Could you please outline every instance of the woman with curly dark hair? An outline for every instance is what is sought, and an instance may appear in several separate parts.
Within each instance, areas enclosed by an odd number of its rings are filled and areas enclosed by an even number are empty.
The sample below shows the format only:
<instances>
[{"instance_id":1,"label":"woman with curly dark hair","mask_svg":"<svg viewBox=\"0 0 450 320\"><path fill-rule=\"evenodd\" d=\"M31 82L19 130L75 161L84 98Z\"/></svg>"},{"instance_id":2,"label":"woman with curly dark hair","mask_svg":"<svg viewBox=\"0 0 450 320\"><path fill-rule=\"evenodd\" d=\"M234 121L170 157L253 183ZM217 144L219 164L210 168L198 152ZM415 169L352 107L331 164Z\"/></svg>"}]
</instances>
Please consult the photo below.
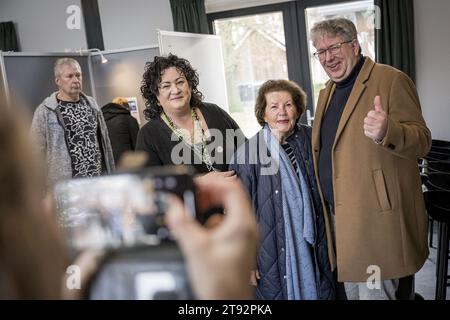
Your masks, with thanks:
<instances>
[{"instance_id":1,"label":"woman with curly dark hair","mask_svg":"<svg viewBox=\"0 0 450 320\"><path fill-rule=\"evenodd\" d=\"M144 113L148 123L141 128L138 135L136 150L145 151L149 158L147 164L151 166L181 164L193 165L198 173L221 172L223 176L230 176L234 174L227 171L229 160L239 145L245 142L245 137L237 124L225 111L214 104L202 102L203 96L198 89L199 80L197 72L186 59L180 58L175 55L170 54L166 56L156 56L153 61L146 64L141 90L146 106Z\"/></svg>"}]
</instances>

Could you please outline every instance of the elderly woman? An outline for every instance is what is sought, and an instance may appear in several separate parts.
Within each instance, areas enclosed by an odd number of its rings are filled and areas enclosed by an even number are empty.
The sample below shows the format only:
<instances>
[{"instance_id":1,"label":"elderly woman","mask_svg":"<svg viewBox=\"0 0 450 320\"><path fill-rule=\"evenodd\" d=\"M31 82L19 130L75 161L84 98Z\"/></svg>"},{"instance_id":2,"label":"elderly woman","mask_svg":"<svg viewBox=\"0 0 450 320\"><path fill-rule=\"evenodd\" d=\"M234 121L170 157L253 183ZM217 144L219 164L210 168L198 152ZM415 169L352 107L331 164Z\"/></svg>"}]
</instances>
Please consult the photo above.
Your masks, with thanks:
<instances>
[{"instance_id":1,"label":"elderly woman","mask_svg":"<svg viewBox=\"0 0 450 320\"><path fill-rule=\"evenodd\" d=\"M256 299L335 299L335 287L328 260L326 239L320 202L314 174L310 143L311 137L311 128L297 123L305 108L307 96L299 86L289 80L269 80L262 85L259 91L255 107L255 113L258 121L263 128L252 138L240 147L233 158L230 169L235 171L248 190L254 206L261 235L261 244L257 259L257 269L252 275L252 281L256 288Z\"/></svg>"},{"instance_id":2,"label":"elderly woman","mask_svg":"<svg viewBox=\"0 0 450 320\"><path fill-rule=\"evenodd\" d=\"M223 110L216 105L202 102L203 95L197 88L199 82L198 75L187 60L171 55L166 57L160 56L155 57L153 62L147 63L141 88L146 106L144 113L148 123L141 128L138 135L136 150L143 150L149 155L149 166L176 164L186 164L193 165L198 173L221 172L225 177L234 173L227 172L229 160L239 145L245 142L245 137L235 121Z\"/></svg>"}]
</instances>

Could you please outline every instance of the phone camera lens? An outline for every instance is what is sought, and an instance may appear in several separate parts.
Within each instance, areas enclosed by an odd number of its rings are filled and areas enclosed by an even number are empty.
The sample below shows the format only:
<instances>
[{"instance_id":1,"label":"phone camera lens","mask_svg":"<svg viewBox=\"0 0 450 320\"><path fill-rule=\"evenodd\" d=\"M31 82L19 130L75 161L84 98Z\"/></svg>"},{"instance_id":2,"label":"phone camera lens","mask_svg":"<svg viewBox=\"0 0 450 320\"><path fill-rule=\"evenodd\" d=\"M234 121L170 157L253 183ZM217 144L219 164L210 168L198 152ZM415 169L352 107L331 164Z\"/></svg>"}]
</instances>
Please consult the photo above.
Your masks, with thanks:
<instances>
[{"instance_id":1,"label":"phone camera lens","mask_svg":"<svg viewBox=\"0 0 450 320\"><path fill-rule=\"evenodd\" d=\"M166 188L170 190L175 188L177 185L177 180L173 177L167 177L165 180L165 184Z\"/></svg>"}]
</instances>

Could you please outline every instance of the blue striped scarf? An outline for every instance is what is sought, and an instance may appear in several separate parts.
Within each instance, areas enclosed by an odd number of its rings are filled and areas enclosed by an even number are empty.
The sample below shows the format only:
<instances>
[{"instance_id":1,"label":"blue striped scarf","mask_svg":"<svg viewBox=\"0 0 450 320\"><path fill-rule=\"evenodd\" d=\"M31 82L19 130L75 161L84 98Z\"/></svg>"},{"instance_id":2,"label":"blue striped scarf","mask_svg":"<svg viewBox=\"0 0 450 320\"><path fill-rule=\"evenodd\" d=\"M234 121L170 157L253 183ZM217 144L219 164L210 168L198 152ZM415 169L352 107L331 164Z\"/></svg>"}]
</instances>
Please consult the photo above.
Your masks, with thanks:
<instances>
[{"instance_id":1,"label":"blue striped scarf","mask_svg":"<svg viewBox=\"0 0 450 320\"><path fill-rule=\"evenodd\" d=\"M316 271L315 260L312 253L312 246L315 241L315 232L314 215L311 195L305 180L299 169L296 173L291 161L285 152L271 132L267 124L264 128L264 138L273 160L279 162L279 166L282 188L282 203L285 233L286 261L286 275L288 300L305 300L318 299L318 289L316 283Z\"/></svg>"}]
</instances>

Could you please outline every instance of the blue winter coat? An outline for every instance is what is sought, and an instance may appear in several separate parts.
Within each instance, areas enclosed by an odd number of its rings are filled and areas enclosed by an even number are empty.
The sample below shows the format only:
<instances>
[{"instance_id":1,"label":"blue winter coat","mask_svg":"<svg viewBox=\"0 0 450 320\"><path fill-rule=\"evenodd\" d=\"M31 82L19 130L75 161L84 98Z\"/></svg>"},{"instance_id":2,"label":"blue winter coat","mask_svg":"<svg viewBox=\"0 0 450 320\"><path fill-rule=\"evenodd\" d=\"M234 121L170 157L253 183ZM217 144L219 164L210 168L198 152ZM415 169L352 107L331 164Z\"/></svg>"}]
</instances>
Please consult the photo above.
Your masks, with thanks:
<instances>
[{"instance_id":1,"label":"blue winter coat","mask_svg":"<svg viewBox=\"0 0 450 320\"><path fill-rule=\"evenodd\" d=\"M269 175L260 174L265 170L267 161L261 161L260 156L255 160L255 154L265 153L270 156L269 150L259 150L265 147L263 135L258 133L238 149L234 156L230 169L235 171L248 191L256 214L260 232L261 240L257 261L257 267L261 276L256 289L256 299L287 299L287 287L284 278L286 272L285 239L281 192L283 192L281 182L280 172ZM314 174L311 150L311 128L304 125L298 125L292 135L286 139L293 149L300 169L310 189L313 198L316 221L316 244L313 249L314 256L319 270L316 281L318 288L319 299L335 299L335 282L331 272L329 263L325 229L321 203ZM238 159L243 159L243 151L245 155L245 163L238 163ZM248 150L251 145L257 146L257 150Z\"/></svg>"}]
</instances>

